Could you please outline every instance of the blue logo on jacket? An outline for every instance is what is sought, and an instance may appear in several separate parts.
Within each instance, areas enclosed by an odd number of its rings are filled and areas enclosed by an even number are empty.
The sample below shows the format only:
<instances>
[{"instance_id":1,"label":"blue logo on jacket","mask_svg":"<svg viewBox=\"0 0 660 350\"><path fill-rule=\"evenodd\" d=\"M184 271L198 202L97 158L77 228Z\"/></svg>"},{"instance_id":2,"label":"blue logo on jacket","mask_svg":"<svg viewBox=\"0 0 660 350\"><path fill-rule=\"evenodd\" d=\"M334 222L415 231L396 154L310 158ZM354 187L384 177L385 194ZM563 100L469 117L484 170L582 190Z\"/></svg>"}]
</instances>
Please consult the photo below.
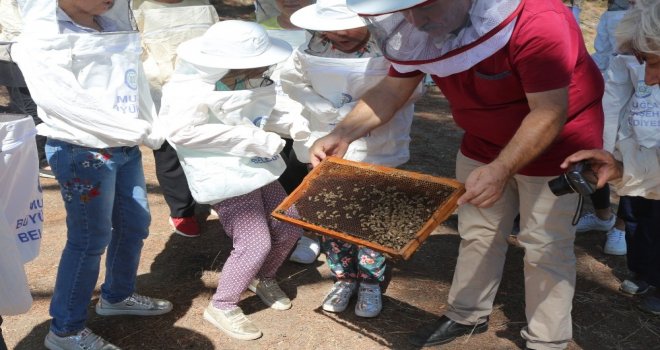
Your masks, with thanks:
<instances>
[{"instance_id":1,"label":"blue logo on jacket","mask_svg":"<svg viewBox=\"0 0 660 350\"><path fill-rule=\"evenodd\" d=\"M250 162L256 164L268 163L276 160L279 159L279 155L276 155L272 157L254 157L250 159Z\"/></svg>"},{"instance_id":2,"label":"blue logo on jacket","mask_svg":"<svg viewBox=\"0 0 660 350\"><path fill-rule=\"evenodd\" d=\"M137 90L138 80L138 75L135 69L130 69L125 72L125 84L130 88L133 90Z\"/></svg>"},{"instance_id":3,"label":"blue logo on jacket","mask_svg":"<svg viewBox=\"0 0 660 350\"><path fill-rule=\"evenodd\" d=\"M635 94L637 98L646 98L652 95L652 88L645 84L644 80L639 80L636 88L635 89Z\"/></svg>"}]
</instances>

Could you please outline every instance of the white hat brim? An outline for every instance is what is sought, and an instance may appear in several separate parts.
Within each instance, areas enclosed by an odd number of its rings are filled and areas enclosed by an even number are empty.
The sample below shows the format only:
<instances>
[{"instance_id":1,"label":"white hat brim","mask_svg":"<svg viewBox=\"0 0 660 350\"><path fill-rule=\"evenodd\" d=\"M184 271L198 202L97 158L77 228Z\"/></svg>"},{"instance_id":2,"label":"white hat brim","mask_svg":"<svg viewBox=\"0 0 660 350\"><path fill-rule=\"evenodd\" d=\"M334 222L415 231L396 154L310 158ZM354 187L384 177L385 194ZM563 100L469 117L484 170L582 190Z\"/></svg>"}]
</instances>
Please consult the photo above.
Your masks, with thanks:
<instances>
[{"instance_id":1,"label":"white hat brim","mask_svg":"<svg viewBox=\"0 0 660 350\"><path fill-rule=\"evenodd\" d=\"M177 49L177 56L190 63L204 67L232 69L241 69L254 68L268 66L284 61L292 54L292 48L288 43L282 40L274 38L270 38L270 47L265 51L259 55L248 57L242 57L220 56L207 54L202 52L202 37L197 37L180 44Z\"/></svg>"},{"instance_id":2,"label":"white hat brim","mask_svg":"<svg viewBox=\"0 0 660 350\"><path fill-rule=\"evenodd\" d=\"M291 23L300 28L316 31L333 31L353 29L366 26L366 24L357 14L353 17L342 19L323 17L318 14L316 10L316 4L312 4L298 10L291 15L290 18Z\"/></svg>"},{"instance_id":3,"label":"white hat brim","mask_svg":"<svg viewBox=\"0 0 660 350\"><path fill-rule=\"evenodd\" d=\"M372 0L347 0L347 7L351 10L361 15L378 15L387 14L404 10L424 3L429 0L380 0L376 1Z\"/></svg>"}]
</instances>

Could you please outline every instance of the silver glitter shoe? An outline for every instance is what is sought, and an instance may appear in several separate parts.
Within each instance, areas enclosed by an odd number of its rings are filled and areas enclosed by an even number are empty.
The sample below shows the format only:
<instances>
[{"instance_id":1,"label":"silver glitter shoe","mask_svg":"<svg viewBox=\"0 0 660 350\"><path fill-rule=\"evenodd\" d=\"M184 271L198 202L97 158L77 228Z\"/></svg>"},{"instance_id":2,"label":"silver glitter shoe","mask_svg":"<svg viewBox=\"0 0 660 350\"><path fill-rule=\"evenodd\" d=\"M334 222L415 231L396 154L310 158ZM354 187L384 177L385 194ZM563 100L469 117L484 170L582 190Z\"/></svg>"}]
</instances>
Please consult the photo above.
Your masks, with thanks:
<instances>
[{"instance_id":1,"label":"silver glitter shoe","mask_svg":"<svg viewBox=\"0 0 660 350\"><path fill-rule=\"evenodd\" d=\"M130 315L147 316L162 315L172 310L172 303L166 300L153 298L133 293L132 295L117 303L110 303L101 297L95 308L97 314L105 316L122 315Z\"/></svg>"},{"instance_id":2,"label":"silver glitter shoe","mask_svg":"<svg viewBox=\"0 0 660 350\"><path fill-rule=\"evenodd\" d=\"M48 333L44 341L45 347L51 350L120 350L120 348L106 341L103 338L93 333L90 329L86 328L74 335L62 337L58 336L51 331Z\"/></svg>"}]
</instances>

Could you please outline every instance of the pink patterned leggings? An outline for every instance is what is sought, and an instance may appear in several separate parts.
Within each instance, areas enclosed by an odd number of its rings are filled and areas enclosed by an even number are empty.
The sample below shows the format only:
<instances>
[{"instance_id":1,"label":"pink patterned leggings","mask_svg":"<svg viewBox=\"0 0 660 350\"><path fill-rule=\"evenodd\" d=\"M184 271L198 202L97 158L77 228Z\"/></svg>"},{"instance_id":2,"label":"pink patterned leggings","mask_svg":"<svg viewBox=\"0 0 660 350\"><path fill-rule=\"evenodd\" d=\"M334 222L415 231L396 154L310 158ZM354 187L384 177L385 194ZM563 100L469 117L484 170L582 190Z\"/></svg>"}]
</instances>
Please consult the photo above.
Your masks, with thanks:
<instances>
[{"instance_id":1,"label":"pink patterned leggings","mask_svg":"<svg viewBox=\"0 0 660 350\"><path fill-rule=\"evenodd\" d=\"M212 301L214 307L224 310L229 310L235 308L240 299L241 292L245 291L253 278L274 278L277 271L303 232L301 228L273 219L270 214L287 195L279 182L275 181L261 188L247 194L227 199L213 206L218 214L225 233L233 240L233 249L222 270L217 289ZM295 208L291 208L287 215L297 215Z\"/></svg>"}]
</instances>

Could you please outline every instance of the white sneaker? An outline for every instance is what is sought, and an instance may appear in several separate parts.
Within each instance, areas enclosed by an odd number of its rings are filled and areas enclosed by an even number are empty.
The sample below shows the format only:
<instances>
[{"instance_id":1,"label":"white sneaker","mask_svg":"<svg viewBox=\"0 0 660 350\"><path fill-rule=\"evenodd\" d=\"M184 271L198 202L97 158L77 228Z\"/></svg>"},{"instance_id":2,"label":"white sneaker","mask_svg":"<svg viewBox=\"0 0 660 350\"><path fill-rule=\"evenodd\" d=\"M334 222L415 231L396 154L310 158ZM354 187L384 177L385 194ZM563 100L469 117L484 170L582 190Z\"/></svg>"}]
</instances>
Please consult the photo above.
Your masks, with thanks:
<instances>
[{"instance_id":1,"label":"white sneaker","mask_svg":"<svg viewBox=\"0 0 660 350\"><path fill-rule=\"evenodd\" d=\"M326 296L322 304L322 309L331 312L343 312L347 307L353 295L355 295L357 290L357 281L351 281L341 280L334 283L334 284Z\"/></svg>"},{"instance_id":2,"label":"white sneaker","mask_svg":"<svg viewBox=\"0 0 660 350\"><path fill-rule=\"evenodd\" d=\"M616 228L612 228L607 234L607 239L604 248L604 253L610 255L626 255L627 251L625 236L625 232Z\"/></svg>"},{"instance_id":3,"label":"white sneaker","mask_svg":"<svg viewBox=\"0 0 660 350\"><path fill-rule=\"evenodd\" d=\"M290 309L292 305L291 301L281 289L275 279L261 279L261 280L254 278L248 287L248 289L257 294L264 303L271 308L282 311Z\"/></svg>"},{"instance_id":4,"label":"white sneaker","mask_svg":"<svg viewBox=\"0 0 660 350\"><path fill-rule=\"evenodd\" d=\"M205 310L203 314L203 318L231 337L241 340L253 340L262 336L262 333L257 326L252 323L244 314L241 308L237 307L231 310L224 311L216 308L210 303Z\"/></svg>"},{"instance_id":5,"label":"white sneaker","mask_svg":"<svg viewBox=\"0 0 660 350\"><path fill-rule=\"evenodd\" d=\"M48 333L44 341L44 344L47 349L54 350L79 350L83 349L94 350L120 350L120 348L106 341L103 338L93 333L90 329L86 328L76 334L70 336L62 337L58 336L51 331Z\"/></svg>"},{"instance_id":6,"label":"white sneaker","mask_svg":"<svg viewBox=\"0 0 660 350\"><path fill-rule=\"evenodd\" d=\"M289 259L291 261L303 264L310 264L314 262L317 258L320 252L320 245L318 239L308 237L303 235L297 242L296 246Z\"/></svg>"},{"instance_id":7,"label":"white sneaker","mask_svg":"<svg viewBox=\"0 0 660 350\"><path fill-rule=\"evenodd\" d=\"M380 313L382 308L381 291L379 284L375 284L361 283L358 292L358 300L355 307L355 314L360 317L368 317L366 318L376 317Z\"/></svg>"},{"instance_id":8,"label":"white sneaker","mask_svg":"<svg viewBox=\"0 0 660 350\"><path fill-rule=\"evenodd\" d=\"M616 216L612 214L608 220L603 220L601 219L593 213L588 213L580 218L578 223L576 226L576 232L599 231L608 231L613 228L616 220Z\"/></svg>"}]
</instances>

